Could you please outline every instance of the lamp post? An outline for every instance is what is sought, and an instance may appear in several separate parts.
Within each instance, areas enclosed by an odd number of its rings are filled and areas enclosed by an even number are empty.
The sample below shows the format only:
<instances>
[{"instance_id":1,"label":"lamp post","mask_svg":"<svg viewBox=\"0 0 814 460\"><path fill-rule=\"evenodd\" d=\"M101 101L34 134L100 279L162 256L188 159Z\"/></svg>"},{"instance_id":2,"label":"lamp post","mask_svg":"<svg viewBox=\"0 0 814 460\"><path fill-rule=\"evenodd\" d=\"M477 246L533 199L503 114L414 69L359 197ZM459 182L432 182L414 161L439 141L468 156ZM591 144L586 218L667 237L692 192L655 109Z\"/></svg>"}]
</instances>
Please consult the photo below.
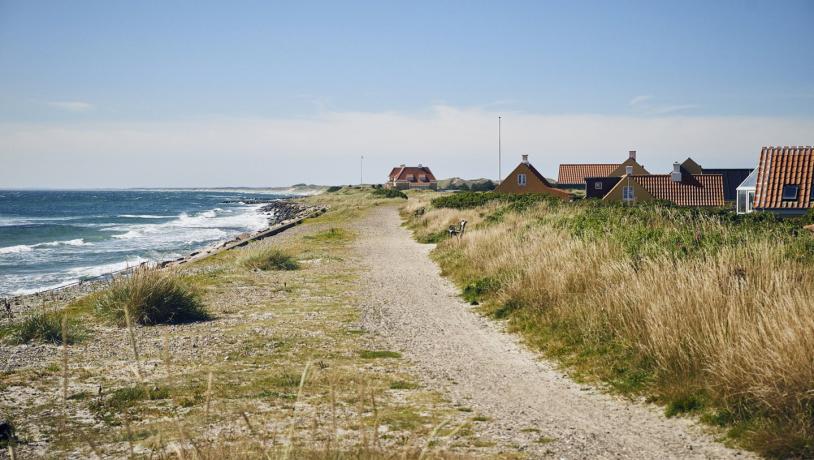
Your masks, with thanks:
<instances>
[{"instance_id":1,"label":"lamp post","mask_svg":"<svg viewBox=\"0 0 814 460\"><path fill-rule=\"evenodd\" d=\"M360 156L360 186L364 185L363 184L363 165L364 155Z\"/></svg>"},{"instance_id":2,"label":"lamp post","mask_svg":"<svg viewBox=\"0 0 814 460\"><path fill-rule=\"evenodd\" d=\"M501 139L502 117L498 115L499 127L499 162L498 167L499 171L498 178L498 182L499 184L502 180L502 144Z\"/></svg>"}]
</instances>

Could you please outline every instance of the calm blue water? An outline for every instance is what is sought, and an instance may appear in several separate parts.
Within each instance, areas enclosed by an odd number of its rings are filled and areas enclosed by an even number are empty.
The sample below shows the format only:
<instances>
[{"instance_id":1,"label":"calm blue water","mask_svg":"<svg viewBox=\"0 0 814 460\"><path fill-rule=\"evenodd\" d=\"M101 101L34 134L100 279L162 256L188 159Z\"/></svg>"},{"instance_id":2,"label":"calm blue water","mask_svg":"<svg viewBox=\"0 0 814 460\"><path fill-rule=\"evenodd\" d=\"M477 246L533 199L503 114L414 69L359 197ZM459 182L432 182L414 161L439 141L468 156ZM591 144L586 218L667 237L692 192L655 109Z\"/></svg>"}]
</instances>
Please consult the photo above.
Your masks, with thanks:
<instances>
[{"instance_id":1,"label":"calm blue water","mask_svg":"<svg viewBox=\"0 0 814 460\"><path fill-rule=\"evenodd\" d=\"M110 272L146 261L160 261L179 257L208 244L248 231L267 227L267 217L257 213L258 205L224 204L228 200L280 198L278 195L220 191L18 191L0 190L0 297L34 292Z\"/></svg>"}]
</instances>

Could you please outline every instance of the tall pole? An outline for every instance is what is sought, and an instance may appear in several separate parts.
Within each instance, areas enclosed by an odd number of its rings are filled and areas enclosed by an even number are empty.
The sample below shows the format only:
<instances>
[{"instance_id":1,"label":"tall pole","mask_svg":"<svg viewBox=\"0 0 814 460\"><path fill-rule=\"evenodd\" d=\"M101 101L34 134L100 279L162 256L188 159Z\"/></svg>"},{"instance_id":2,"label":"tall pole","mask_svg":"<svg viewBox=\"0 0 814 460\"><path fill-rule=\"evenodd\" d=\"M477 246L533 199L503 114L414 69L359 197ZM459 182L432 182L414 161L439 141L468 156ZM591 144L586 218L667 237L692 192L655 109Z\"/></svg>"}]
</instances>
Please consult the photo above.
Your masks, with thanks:
<instances>
[{"instance_id":1,"label":"tall pole","mask_svg":"<svg viewBox=\"0 0 814 460\"><path fill-rule=\"evenodd\" d=\"M499 123L499 162L498 167L499 171L498 178L498 182L502 182L502 142L501 138L502 118L501 116L498 117Z\"/></svg>"},{"instance_id":2,"label":"tall pole","mask_svg":"<svg viewBox=\"0 0 814 460\"><path fill-rule=\"evenodd\" d=\"M360 158L360 186L363 185L363 161L364 157L363 154Z\"/></svg>"}]
</instances>

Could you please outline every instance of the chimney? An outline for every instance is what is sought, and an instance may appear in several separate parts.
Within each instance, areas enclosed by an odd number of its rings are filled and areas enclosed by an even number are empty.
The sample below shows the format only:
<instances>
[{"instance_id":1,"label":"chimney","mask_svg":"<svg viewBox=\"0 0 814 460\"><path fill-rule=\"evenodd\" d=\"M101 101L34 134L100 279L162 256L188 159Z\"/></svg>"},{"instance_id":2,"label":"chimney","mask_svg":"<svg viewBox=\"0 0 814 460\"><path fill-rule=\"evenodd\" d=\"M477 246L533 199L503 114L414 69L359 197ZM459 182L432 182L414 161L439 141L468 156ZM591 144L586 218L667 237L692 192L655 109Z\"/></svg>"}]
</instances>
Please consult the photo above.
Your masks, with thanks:
<instances>
[{"instance_id":1,"label":"chimney","mask_svg":"<svg viewBox=\"0 0 814 460\"><path fill-rule=\"evenodd\" d=\"M523 154L522 157L522 163L525 164L529 164L528 157L528 155L527 154Z\"/></svg>"},{"instance_id":2,"label":"chimney","mask_svg":"<svg viewBox=\"0 0 814 460\"><path fill-rule=\"evenodd\" d=\"M406 166L406 164L401 164L400 166L401 168L405 168Z\"/></svg>"},{"instance_id":3,"label":"chimney","mask_svg":"<svg viewBox=\"0 0 814 460\"><path fill-rule=\"evenodd\" d=\"M636 158L636 150L630 150L629 153L629 159L634 160L635 162Z\"/></svg>"},{"instance_id":4,"label":"chimney","mask_svg":"<svg viewBox=\"0 0 814 460\"><path fill-rule=\"evenodd\" d=\"M673 166L673 173L672 171L671 177L672 181L677 182L682 182L683 178L683 175L681 165L677 162L675 162Z\"/></svg>"},{"instance_id":5,"label":"chimney","mask_svg":"<svg viewBox=\"0 0 814 460\"><path fill-rule=\"evenodd\" d=\"M420 168L422 168L423 167L421 163L419 163L418 166Z\"/></svg>"}]
</instances>

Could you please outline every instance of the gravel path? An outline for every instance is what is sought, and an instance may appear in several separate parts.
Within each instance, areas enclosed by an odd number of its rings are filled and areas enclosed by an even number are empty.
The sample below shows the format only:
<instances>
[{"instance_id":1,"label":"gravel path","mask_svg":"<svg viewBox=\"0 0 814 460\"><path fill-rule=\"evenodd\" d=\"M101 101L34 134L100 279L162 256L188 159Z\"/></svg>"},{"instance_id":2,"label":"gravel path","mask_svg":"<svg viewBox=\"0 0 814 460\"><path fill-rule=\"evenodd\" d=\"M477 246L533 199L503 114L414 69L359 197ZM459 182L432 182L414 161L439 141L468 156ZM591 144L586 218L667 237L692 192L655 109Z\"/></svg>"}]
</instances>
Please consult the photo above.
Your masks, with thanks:
<instances>
[{"instance_id":1,"label":"gravel path","mask_svg":"<svg viewBox=\"0 0 814 460\"><path fill-rule=\"evenodd\" d=\"M367 269L363 279L368 294L364 300L365 326L382 335L392 346L403 350L419 369L429 385L436 386L455 402L492 419L487 433L529 453L532 458L633 458L637 459L696 458L755 458L752 454L730 449L716 442L695 422L686 418L665 418L657 407L619 399L575 382L520 344L516 336L501 332L500 325L473 312L459 297L456 288L439 274L438 268L427 256L433 246L416 243L404 227L394 207L379 207L358 224L361 236L357 244Z\"/></svg>"}]
</instances>

